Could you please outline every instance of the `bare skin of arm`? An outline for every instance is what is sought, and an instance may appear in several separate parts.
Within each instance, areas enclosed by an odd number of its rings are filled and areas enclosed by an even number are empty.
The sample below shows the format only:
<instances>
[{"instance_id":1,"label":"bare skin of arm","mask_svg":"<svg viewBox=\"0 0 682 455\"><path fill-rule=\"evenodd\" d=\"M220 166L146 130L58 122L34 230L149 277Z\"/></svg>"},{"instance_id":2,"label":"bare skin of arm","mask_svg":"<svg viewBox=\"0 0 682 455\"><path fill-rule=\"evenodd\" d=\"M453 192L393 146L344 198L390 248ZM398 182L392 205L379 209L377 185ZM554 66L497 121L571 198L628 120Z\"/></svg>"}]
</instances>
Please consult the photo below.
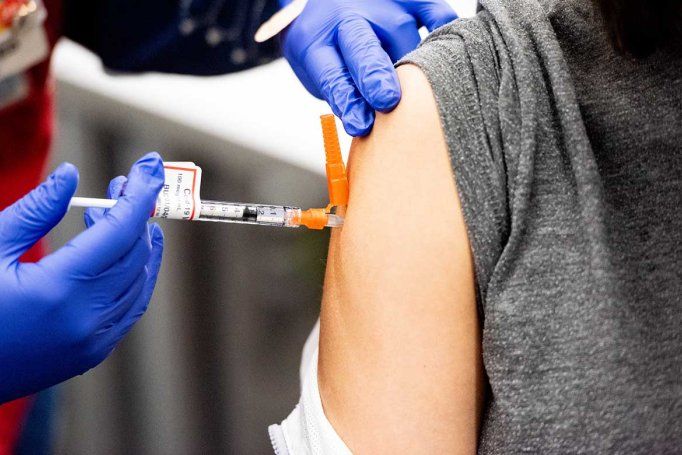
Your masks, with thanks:
<instances>
[{"instance_id":1,"label":"bare skin of arm","mask_svg":"<svg viewBox=\"0 0 682 455\"><path fill-rule=\"evenodd\" d=\"M332 235L322 306L318 380L325 414L341 438L355 454L404 453L476 453L483 394L483 374L472 255L437 110L431 88L420 69L410 65L398 67L404 98L391 114L378 114L372 134L353 143L349 167L351 194L344 227Z\"/></svg>"}]
</instances>

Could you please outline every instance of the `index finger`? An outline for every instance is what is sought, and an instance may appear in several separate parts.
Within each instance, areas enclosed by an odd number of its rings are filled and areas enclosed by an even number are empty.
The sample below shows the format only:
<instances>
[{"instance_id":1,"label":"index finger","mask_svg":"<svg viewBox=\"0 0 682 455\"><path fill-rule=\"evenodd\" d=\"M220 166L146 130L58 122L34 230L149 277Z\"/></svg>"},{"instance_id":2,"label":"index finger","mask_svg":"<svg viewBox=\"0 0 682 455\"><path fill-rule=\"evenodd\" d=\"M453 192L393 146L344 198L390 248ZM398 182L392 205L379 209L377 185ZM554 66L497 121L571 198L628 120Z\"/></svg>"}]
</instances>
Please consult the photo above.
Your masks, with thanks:
<instances>
[{"instance_id":1,"label":"index finger","mask_svg":"<svg viewBox=\"0 0 682 455\"><path fill-rule=\"evenodd\" d=\"M360 92L373 109L383 112L389 111L397 105L400 99L400 84L392 63L370 25L363 18L355 18L341 22L338 29L338 45L350 73Z\"/></svg>"},{"instance_id":2,"label":"index finger","mask_svg":"<svg viewBox=\"0 0 682 455\"><path fill-rule=\"evenodd\" d=\"M352 136L363 136L369 133L374 121L374 111L361 94L351 76L346 65L335 46L325 45L311 47L306 56L306 65L312 79L317 81L321 94L328 103L337 117L342 120L346 132Z\"/></svg>"}]
</instances>

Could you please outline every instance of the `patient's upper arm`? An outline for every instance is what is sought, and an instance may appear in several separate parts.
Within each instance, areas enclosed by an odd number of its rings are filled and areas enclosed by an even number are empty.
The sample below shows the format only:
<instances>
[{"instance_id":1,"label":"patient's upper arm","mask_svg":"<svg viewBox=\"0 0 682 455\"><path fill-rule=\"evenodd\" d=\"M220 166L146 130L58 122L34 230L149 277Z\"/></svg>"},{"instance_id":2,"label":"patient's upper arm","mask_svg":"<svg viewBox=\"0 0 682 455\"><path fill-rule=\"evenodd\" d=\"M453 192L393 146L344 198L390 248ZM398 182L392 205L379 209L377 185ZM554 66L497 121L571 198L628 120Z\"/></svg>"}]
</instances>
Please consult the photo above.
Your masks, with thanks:
<instances>
[{"instance_id":1,"label":"patient's upper arm","mask_svg":"<svg viewBox=\"0 0 682 455\"><path fill-rule=\"evenodd\" d=\"M396 110L386 115L379 114L371 136L354 141L349 166L351 194L344 227L332 236L322 305L319 371L320 391L326 415L340 436L354 453L443 453L475 452L482 395L482 371L472 256L436 107L429 84L420 70L410 65L398 68L404 97Z\"/></svg>"}]
</instances>

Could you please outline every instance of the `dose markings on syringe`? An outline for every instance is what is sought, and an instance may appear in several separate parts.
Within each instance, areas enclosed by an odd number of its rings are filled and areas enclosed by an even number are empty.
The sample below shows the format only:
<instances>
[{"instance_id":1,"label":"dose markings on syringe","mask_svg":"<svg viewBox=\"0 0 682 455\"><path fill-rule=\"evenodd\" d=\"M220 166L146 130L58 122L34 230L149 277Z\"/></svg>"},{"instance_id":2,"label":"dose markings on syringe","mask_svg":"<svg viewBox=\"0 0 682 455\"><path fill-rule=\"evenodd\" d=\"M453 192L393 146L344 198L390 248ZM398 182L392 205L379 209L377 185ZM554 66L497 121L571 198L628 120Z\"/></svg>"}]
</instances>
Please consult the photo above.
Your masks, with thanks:
<instances>
[{"instance_id":1,"label":"dose markings on syringe","mask_svg":"<svg viewBox=\"0 0 682 455\"><path fill-rule=\"evenodd\" d=\"M278 207L275 206L271 207L257 207L257 221L262 223L285 224L285 209L282 207Z\"/></svg>"},{"instance_id":2,"label":"dose markings on syringe","mask_svg":"<svg viewBox=\"0 0 682 455\"><path fill-rule=\"evenodd\" d=\"M244 220L244 212L246 207L242 205L222 204L218 205L214 204L203 204L202 209L202 214L223 218L238 220Z\"/></svg>"}]
</instances>

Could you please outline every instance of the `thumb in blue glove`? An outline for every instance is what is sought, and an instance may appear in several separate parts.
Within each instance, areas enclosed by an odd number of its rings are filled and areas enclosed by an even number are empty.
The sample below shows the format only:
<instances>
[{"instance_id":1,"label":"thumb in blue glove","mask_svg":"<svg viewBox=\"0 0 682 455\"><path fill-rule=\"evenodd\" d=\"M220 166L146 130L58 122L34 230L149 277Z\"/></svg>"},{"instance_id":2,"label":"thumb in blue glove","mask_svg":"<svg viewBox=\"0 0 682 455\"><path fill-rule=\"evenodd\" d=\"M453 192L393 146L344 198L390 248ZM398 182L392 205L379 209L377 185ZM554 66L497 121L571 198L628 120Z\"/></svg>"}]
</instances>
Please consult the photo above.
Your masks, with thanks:
<instances>
[{"instance_id":1,"label":"thumb in blue glove","mask_svg":"<svg viewBox=\"0 0 682 455\"><path fill-rule=\"evenodd\" d=\"M164 180L163 164L159 155L152 152L134 164L117 205L105 213L90 214L88 220L90 227L57 251L36 263L18 263L19 257L61 220L76 189L79 174L74 166L64 163L41 185L19 201L0 213L0 359L0 403L43 389L86 371L100 363L114 348L145 310L151 297L161 263L163 236L159 226L147 224L150 211Z\"/></svg>"},{"instance_id":2,"label":"thumb in blue glove","mask_svg":"<svg viewBox=\"0 0 682 455\"><path fill-rule=\"evenodd\" d=\"M282 46L283 53L297 76L311 94L328 102L335 114L342 120L345 129L351 136L362 136L368 134L374 124L374 111L387 112L395 108L401 97L400 85L392 64L415 48L421 40L418 31L422 25L432 30L457 18L455 13L444 0L309 0L303 12L284 32ZM283 4L288 4L291 0L279 0Z\"/></svg>"}]
</instances>

